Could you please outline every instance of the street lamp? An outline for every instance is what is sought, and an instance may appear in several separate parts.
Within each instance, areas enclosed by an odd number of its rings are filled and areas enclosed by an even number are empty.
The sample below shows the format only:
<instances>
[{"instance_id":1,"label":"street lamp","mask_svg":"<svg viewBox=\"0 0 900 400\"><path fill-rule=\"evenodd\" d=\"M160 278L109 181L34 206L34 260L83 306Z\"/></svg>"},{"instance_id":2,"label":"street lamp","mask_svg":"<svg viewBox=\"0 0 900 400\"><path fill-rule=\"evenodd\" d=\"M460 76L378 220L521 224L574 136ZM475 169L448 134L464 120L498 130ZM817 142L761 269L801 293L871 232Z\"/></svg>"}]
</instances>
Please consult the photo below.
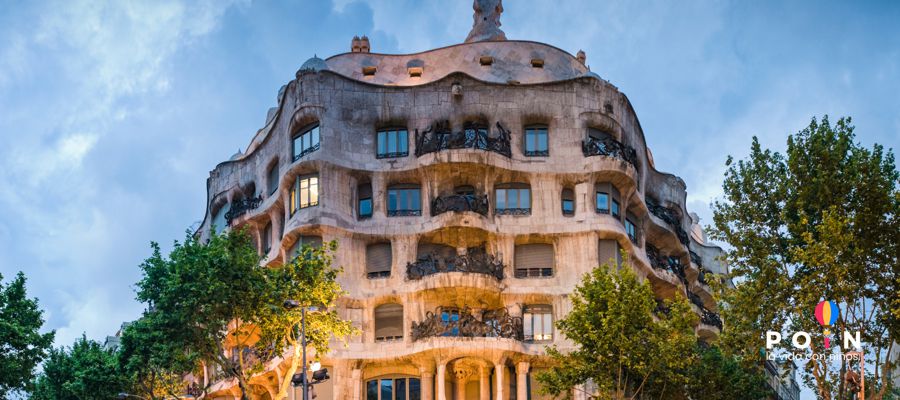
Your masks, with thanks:
<instances>
[{"instance_id":1,"label":"street lamp","mask_svg":"<svg viewBox=\"0 0 900 400\"><path fill-rule=\"evenodd\" d=\"M305 316L307 311L316 312L320 308L313 306L301 306L299 301L289 299L284 301L283 307L289 310L301 308L301 328L300 335L302 351L302 369L300 373L296 373L292 378L291 381L294 386L302 386L302 400L309 400L309 385L318 383L329 378L327 369L321 369L321 364L315 361L310 368L313 372L312 383L306 378L307 374L307 363L306 350L307 344L305 332Z\"/></svg>"}]
</instances>

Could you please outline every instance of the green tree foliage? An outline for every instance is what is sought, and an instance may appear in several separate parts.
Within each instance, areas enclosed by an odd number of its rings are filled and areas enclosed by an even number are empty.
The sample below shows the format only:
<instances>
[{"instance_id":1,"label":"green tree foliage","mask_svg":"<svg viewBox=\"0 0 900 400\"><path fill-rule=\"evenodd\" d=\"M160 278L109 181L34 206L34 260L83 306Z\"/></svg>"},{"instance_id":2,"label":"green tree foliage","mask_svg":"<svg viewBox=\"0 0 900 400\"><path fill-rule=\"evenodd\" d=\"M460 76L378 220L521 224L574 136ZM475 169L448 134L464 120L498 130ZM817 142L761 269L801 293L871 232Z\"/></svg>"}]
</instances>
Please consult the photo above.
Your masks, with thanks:
<instances>
[{"instance_id":1,"label":"green tree foliage","mask_svg":"<svg viewBox=\"0 0 900 400\"><path fill-rule=\"evenodd\" d=\"M165 332L159 325L163 320L157 312L145 312L141 318L129 324L123 329L118 350L118 359L119 367L129 384L128 392L151 400L176 398L184 393L186 388L183 379L183 375L195 369L196 362L181 348L164 336Z\"/></svg>"},{"instance_id":2,"label":"green tree foliage","mask_svg":"<svg viewBox=\"0 0 900 400\"><path fill-rule=\"evenodd\" d=\"M600 399L629 399L651 394L656 398L678 399L683 397L696 339L693 328L698 319L683 296L679 296L668 304L670 311L668 315L661 313L659 318L654 318L656 303L649 282L639 282L629 268L624 268L619 272L610 272L609 267L601 267L588 274L576 289L572 297L573 309L567 316L556 323L558 330L577 345L572 352L564 353L554 347L548 347L548 353L556 365L549 371L537 376L546 394L569 396L571 389L590 380L597 389L591 394Z\"/></svg>"},{"instance_id":3,"label":"green tree foliage","mask_svg":"<svg viewBox=\"0 0 900 400\"><path fill-rule=\"evenodd\" d=\"M52 349L48 358L43 365L43 372L36 380L32 400L66 400L111 399L115 397L126 388L126 379L119 373L115 351L104 349L102 345L83 336L79 339L69 348Z\"/></svg>"},{"instance_id":4,"label":"green tree foliage","mask_svg":"<svg viewBox=\"0 0 900 400\"><path fill-rule=\"evenodd\" d=\"M768 330L780 331L786 339L795 331L808 331L813 337L811 349L790 351L800 353L837 353L842 332L861 332L868 365L881 389L870 396L880 398L890 390L889 367L898 360L889 360L888 348L900 335L900 270L898 240L900 236L900 194L898 190L898 175L892 152L876 144L871 149L857 143L849 117L831 125L826 116L821 122L813 119L807 128L788 137L785 155L761 147L757 139L753 139L749 157L736 163L729 158L724 184L724 199L713 204L714 225L710 231L711 238L729 243L728 259L737 286L722 293L722 315L730 324L721 341L728 351L741 355L749 362L759 362L759 351L764 345L763 333ZM803 380L823 399L845 399L847 395L842 377L847 364L834 365L823 358L802 365ZM840 304L841 316L831 332L835 335L831 349L824 349L823 329L814 318L815 305L822 300L833 300Z\"/></svg>"},{"instance_id":5,"label":"green tree foliage","mask_svg":"<svg viewBox=\"0 0 900 400\"><path fill-rule=\"evenodd\" d=\"M744 366L734 357L725 354L717 347L698 346L695 356L688 373L689 378L686 390L691 399L716 400L737 400L741 399L752 400L765 399L770 394L770 390L766 382L764 373L754 366Z\"/></svg>"},{"instance_id":6,"label":"green tree foliage","mask_svg":"<svg viewBox=\"0 0 900 400\"><path fill-rule=\"evenodd\" d=\"M42 333L38 332L44 323L42 312L39 308L37 299L28 299L26 291L24 274L20 272L8 285L4 285L2 275L0 275L0 398L7 398L12 392L26 390L33 378L35 368L46 355L51 348L54 337L54 332Z\"/></svg>"}]
</instances>

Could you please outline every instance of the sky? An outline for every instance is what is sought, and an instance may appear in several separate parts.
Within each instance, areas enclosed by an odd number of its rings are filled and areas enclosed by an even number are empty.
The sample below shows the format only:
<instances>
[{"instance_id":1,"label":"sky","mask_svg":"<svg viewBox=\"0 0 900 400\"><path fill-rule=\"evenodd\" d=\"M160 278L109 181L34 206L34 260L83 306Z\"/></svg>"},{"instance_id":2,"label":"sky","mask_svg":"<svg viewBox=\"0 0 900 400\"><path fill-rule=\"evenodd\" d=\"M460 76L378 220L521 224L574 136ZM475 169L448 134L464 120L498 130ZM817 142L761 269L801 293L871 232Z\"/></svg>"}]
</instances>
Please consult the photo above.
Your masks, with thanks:
<instances>
[{"instance_id":1,"label":"sky","mask_svg":"<svg viewBox=\"0 0 900 400\"><path fill-rule=\"evenodd\" d=\"M159 241L166 250L204 217L205 181L213 167L247 145L275 103L277 93L307 58L346 52L354 35L368 34L374 53L410 53L463 42L472 24L471 1L208 1L178 0L113 2L0 0L0 209L0 272L7 281L19 270L27 273L29 294L39 298L48 327L57 331L57 344L68 344L83 334L100 341L123 322L137 318L143 307L134 300L134 283L140 279L138 265L150 254L150 241ZM900 138L900 2L774 1L506 1L501 22L508 38L541 41L569 51L585 50L591 70L618 87L633 103L659 170L681 175L688 187L688 208L710 223L709 203L720 194L726 156L745 157L754 134L766 148L784 149L786 136L805 127L813 116L853 116L858 140L868 147L876 142L897 150Z\"/></svg>"}]
</instances>

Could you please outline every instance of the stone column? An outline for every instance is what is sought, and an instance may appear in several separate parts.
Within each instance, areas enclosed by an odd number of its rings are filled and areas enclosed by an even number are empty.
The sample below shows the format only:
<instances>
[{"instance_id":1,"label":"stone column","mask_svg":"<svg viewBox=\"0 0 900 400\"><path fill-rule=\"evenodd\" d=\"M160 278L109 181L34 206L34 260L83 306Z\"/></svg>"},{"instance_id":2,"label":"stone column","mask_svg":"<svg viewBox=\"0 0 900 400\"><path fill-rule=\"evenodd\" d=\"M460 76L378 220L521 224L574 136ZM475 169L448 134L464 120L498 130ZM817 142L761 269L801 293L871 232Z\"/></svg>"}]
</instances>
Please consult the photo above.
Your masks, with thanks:
<instances>
[{"instance_id":1,"label":"stone column","mask_svg":"<svg viewBox=\"0 0 900 400\"><path fill-rule=\"evenodd\" d=\"M496 400L504 400L506 399L504 383L504 373L505 367L502 362L495 363L495 371L496 393Z\"/></svg>"},{"instance_id":2,"label":"stone column","mask_svg":"<svg viewBox=\"0 0 900 400\"><path fill-rule=\"evenodd\" d=\"M528 378L527 374L529 370L529 363L524 361L520 362L516 365L517 381L517 399L528 399L528 391L527 382Z\"/></svg>"},{"instance_id":3,"label":"stone column","mask_svg":"<svg viewBox=\"0 0 900 400\"><path fill-rule=\"evenodd\" d=\"M457 376L455 382L455 400L466 400L466 386L467 378L463 376Z\"/></svg>"},{"instance_id":4,"label":"stone column","mask_svg":"<svg viewBox=\"0 0 900 400\"><path fill-rule=\"evenodd\" d=\"M481 365L479 370L480 376L479 382L480 384L480 400L490 400L490 390L491 392L490 384L489 365Z\"/></svg>"},{"instance_id":5,"label":"stone column","mask_svg":"<svg viewBox=\"0 0 900 400\"><path fill-rule=\"evenodd\" d=\"M434 386L434 382L435 374L429 369L421 368L420 371L421 375L420 380L421 384L420 389L421 391L420 396L422 400L433 400Z\"/></svg>"},{"instance_id":6,"label":"stone column","mask_svg":"<svg viewBox=\"0 0 900 400\"><path fill-rule=\"evenodd\" d=\"M445 380L446 374L446 362L442 362L437 365L436 384L436 400L446 400Z\"/></svg>"},{"instance_id":7,"label":"stone column","mask_svg":"<svg viewBox=\"0 0 900 400\"><path fill-rule=\"evenodd\" d=\"M350 398L354 400L362 400L362 390L363 386L362 377L362 371L359 369L352 369L351 383L352 391Z\"/></svg>"}]
</instances>

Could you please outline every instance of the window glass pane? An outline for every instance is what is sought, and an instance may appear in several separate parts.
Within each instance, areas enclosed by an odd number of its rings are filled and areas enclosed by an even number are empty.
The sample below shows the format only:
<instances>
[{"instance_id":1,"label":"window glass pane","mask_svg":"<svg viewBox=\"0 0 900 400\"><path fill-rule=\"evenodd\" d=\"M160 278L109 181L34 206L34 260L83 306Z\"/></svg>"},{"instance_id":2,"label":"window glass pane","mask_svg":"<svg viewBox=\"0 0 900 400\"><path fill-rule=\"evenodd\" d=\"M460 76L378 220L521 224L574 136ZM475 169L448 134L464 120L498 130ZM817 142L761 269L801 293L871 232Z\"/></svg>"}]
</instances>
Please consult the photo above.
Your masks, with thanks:
<instances>
[{"instance_id":1,"label":"window glass pane","mask_svg":"<svg viewBox=\"0 0 900 400\"><path fill-rule=\"evenodd\" d=\"M527 209L531 209L530 202L530 189L519 189L519 208Z\"/></svg>"},{"instance_id":2,"label":"window glass pane","mask_svg":"<svg viewBox=\"0 0 900 400\"><path fill-rule=\"evenodd\" d=\"M395 379L395 389L396 395L395 400L406 400L406 379L405 378L401 379Z\"/></svg>"},{"instance_id":3,"label":"window glass pane","mask_svg":"<svg viewBox=\"0 0 900 400\"><path fill-rule=\"evenodd\" d=\"M298 136L293 139L293 144L294 158L298 157L300 154L302 150L302 136Z\"/></svg>"},{"instance_id":4,"label":"window glass pane","mask_svg":"<svg viewBox=\"0 0 900 400\"><path fill-rule=\"evenodd\" d=\"M612 202L612 215L613 215L617 217L620 215L619 212L619 202L613 199Z\"/></svg>"},{"instance_id":5,"label":"window glass pane","mask_svg":"<svg viewBox=\"0 0 900 400\"><path fill-rule=\"evenodd\" d=\"M300 208L305 208L309 206L309 179L301 179L300 182Z\"/></svg>"},{"instance_id":6,"label":"window glass pane","mask_svg":"<svg viewBox=\"0 0 900 400\"><path fill-rule=\"evenodd\" d=\"M539 135L538 136L537 150L542 151L547 151L548 149L548 142L547 131L545 130L541 130Z\"/></svg>"},{"instance_id":7,"label":"window glass pane","mask_svg":"<svg viewBox=\"0 0 900 400\"><path fill-rule=\"evenodd\" d=\"M546 312L543 316L543 340L552 340L552 314Z\"/></svg>"},{"instance_id":8,"label":"window glass pane","mask_svg":"<svg viewBox=\"0 0 900 400\"><path fill-rule=\"evenodd\" d=\"M393 395L393 380L389 379L380 379L381 395L381 400L392 400L393 398L392 393Z\"/></svg>"},{"instance_id":9,"label":"window glass pane","mask_svg":"<svg viewBox=\"0 0 900 400\"><path fill-rule=\"evenodd\" d=\"M277 189L278 185L278 172L279 172L277 163L270 168L268 176L269 194L273 194Z\"/></svg>"},{"instance_id":10,"label":"window glass pane","mask_svg":"<svg viewBox=\"0 0 900 400\"><path fill-rule=\"evenodd\" d=\"M388 209L392 211L398 210L397 209L397 190L389 190L388 193Z\"/></svg>"},{"instance_id":11,"label":"window glass pane","mask_svg":"<svg viewBox=\"0 0 900 400\"><path fill-rule=\"evenodd\" d=\"M567 213L573 213L574 211L574 202L571 200L563 200L562 205L563 211Z\"/></svg>"},{"instance_id":12,"label":"window glass pane","mask_svg":"<svg viewBox=\"0 0 900 400\"><path fill-rule=\"evenodd\" d=\"M398 133L398 151L402 153L407 153L408 151L408 140L407 131L405 130L400 130Z\"/></svg>"},{"instance_id":13,"label":"window glass pane","mask_svg":"<svg viewBox=\"0 0 900 400\"><path fill-rule=\"evenodd\" d=\"M319 134L319 128L317 125L311 132L311 145L315 145L318 144L320 139Z\"/></svg>"},{"instance_id":14,"label":"window glass pane","mask_svg":"<svg viewBox=\"0 0 900 400\"><path fill-rule=\"evenodd\" d=\"M378 131L380 132L377 132L377 150L378 154L384 154L387 152L386 147L386 132L382 131Z\"/></svg>"},{"instance_id":15,"label":"window glass pane","mask_svg":"<svg viewBox=\"0 0 900 400\"><path fill-rule=\"evenodd\" d=\"M410 192L410 205L409 209L412 210L420 210L420 193L419 189L412 189L408 192Z\"/></svg>"},{"instance_id":16,"label":"window glass pane","mask_svg":"<svg viewBox=\"0 0 900 400\"><path fill-rule=\"evenodd\" d=\"M310 146L310 133L306 133L301 136L302 138L302 147L301 145L302 151L303 151L307 150Z\"/></svg>"},{"instance_id":17,"label":"window glass pane","mask_svg":"<svg viewBox=\"0 0 900 400\"><path fill-rule=\"evenodd\" d=\"M526 340L533 337L534 333L533 328L533 315L530 313L524 313L523 320L523 333Z\"/></svg>"},{"instance_id":18,"label":"window glass pane","mask_svg":"<svg viewBox=\"0 0 900 400\"><path fill-rule=\"evenodd\" d=\"M496 208L499 209L503 209L507 208L506 203L506 190L504 189L498 189L497 188L495 198L496 196Z\"/></svg>"},{"instance_id":19,"label":"window glass pane","mask_svg":"<svg viewBox=\"0 0 900 400\"><path fill-rule=\"evenodd\" d=\"M535 145L535 132L531 130L527 130L529 131L526 131L526 151L532 151L536 150Z\"/></svg>"},{"instance_id":20,"label":"window glass pane","mask_svg":"<svg viewBox=\"0 0 900 400\"><path fill-rule=\"evenodd\" d=\"M371 197L366 199L361 199L359 203L359 216L371 216L373 211L372 210L372 201Z\"/></svg>"},{"instance_id":21,"label":"window glass pane","mask_svg":"<svg viewBox=\"0 0 900 400\"><path fill-rule=\"evenodd\" d=\"M290 211L292 215L296 210L297 204L297 192L296 185L293 185L290 194Z\"/></svg>"},{"instance_id":22,"label":"window glass pane","mask_svg":"<svg viewBox=\"0 0 900 400\"><path fill-rule=\"evenodd\" d=\"M396 135L394 131L388 131L387 134L387 151L390 153L395 153L397 150L397 146Z\"/></svg>"},{"instance_id":23,"label":"window glass pane","mask_svg":"<svg viewBox=\"0 0 900 400\"><path fill-rule=\"evenodd\" d=\"M310 180L310 205L318 205L318 198L319 194L318 177L311 177Z\"/></svg>"},{"instance_id":24,"label":"window glass pane","mask_svg":"<svg viewBox=\"0 0 900 400\"><path fill-rule=\"evenodd\" d=\"M520 203L518 197L518 189L507 189L507 208L520 208Z\"/></svg>"},{"instance_id":25,"label":"window glass pane","mask_svg":"<svg viewBox=\"0 0 900 400\"><path fill-rule=\"evenodd\" d=\"M378 381L376 380L372 380L367 382L367 394L366 399L369 400L378 400Z\"/></svg>"},{"instance_id":26,"label":"window glass pane","mask_svg":"<svg viewBox=\"0 0 900 400\"><path fill-rule=\"evenodd\" d=\"M609 211L609 197L607 193L597 192L596 195L596 207L598 211L607 212Z\"/></svg>"},{"instance_id":27,"label":"window glass pane","mask_svg":"<svg viewBox=\"0 0 900 400\"><path fill-rule=\"evenodd\" d=\"M408 382L409 388L409 400L421 400L421 386L419 378L409 378Z\"/></svg>"}]
</instances>

